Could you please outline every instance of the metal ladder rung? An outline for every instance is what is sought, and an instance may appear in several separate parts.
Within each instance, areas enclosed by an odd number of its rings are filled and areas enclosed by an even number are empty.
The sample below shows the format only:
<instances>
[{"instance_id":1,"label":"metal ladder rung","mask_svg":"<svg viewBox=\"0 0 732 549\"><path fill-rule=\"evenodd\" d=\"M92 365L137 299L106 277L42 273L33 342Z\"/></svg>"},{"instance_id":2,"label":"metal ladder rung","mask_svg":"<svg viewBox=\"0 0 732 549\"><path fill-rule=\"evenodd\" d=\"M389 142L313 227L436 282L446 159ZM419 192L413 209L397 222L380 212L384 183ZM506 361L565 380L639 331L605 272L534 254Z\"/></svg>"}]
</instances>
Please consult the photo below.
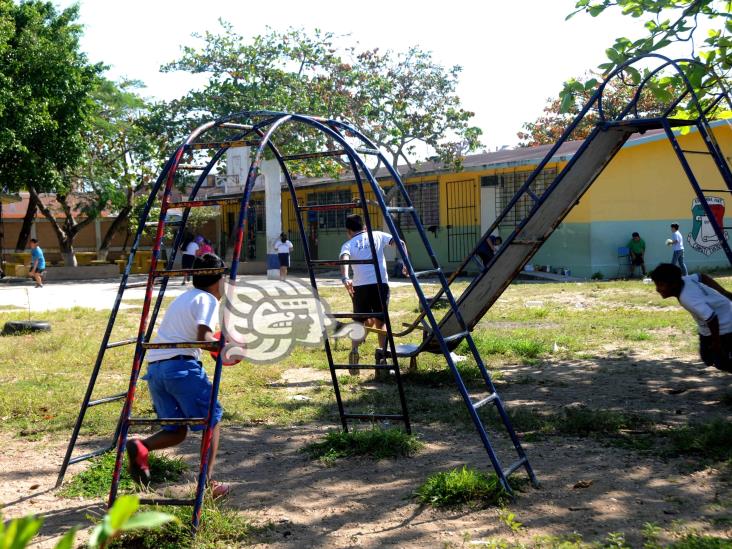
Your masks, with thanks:
<instances>
[{"instance_id":1,"label":"metal ladder rung","mask_svg":"<svg viewBox=\"0 0 732 549\"><path fill-rule=\"evenodd\" d=\"M511 241L510 240L509 244L524 245L528 245L543 244L545 240L543 239L525 240L519 239L515 239Z\"/></svg>"},{"instance_id":2,"label":"metal ladder rung","mask_svg":"<svg viewBox=\"0 0 732 549\"><path fill-rule=\"evenodd\" d=\"M352 265L373 265L374 261L373 259L349 259L347 260L311 260L310 263L313 266L329 266Z\"/></svg>"},{"instance_id":3,"label":"metal ladder rung","mask_svg":"<svg viewBox=\"0 0 732 549\"><path fill-rule=\"evenodd\" d=\"M354 319L382 318L383 318L385 313L368 313L338 312L336 313L330 313L325 316L335 319L347 318Z\"/></svg>"},{"instance_id":4,"label":"metal ladder rung","mask_svg":"<svg viewBox=\"0 0 732 549\"><path fill-rule=\"evenodd\" d=\"M69 461L69 465L75 464L84 461L100 456L104 454L113 450L117 446L113 444L110 446L72 458Z\"/></svg>"},{"instance_id":5,"label":"metal ladder rung","mask_svg":"<svg viewBox=\"0 0 732 549\"><path fill-rule=\"evenodd\" d=\"M219 198L213 199L191 200L175 202L168 203L168 208L186 208L199 207L222 206L233 204L240 204L242 197L235 197L231 198Z\"/></svg>"},{"instance_id":6,"label":"metal ladder rung","mask_svg":"<svg viewBox=\"0 0 732 549\"><path fill-rule=\"evenodd\" d=\"M230 141L208 142L185 144L185 150L217 149L235 147L254 147L259 146L260 142L252 140L234 140Z\"/></svg>"},{"instance_id":7,"label":"metal ladder rung","mask_svg":"<svg viewBox=\"0 0 732 549\"><path fill-rule=\"evenodd\" d=\"M333 364L333 369L339 370L348 369L354 369L362 370L360 369L382 370L387 369L394 370L395 366L392 364Z\"/></svg>"},{"instance_id":8,"label":"metal ladder rung","mask_svg":"<svg viewBox=\"0 0 732 549\"><path fill-rule=\"evenodd\" d=\"M132 344L137 342L137 338L132 338L128 339L122 340L107 344L106 349L109 349L127 345Z\"/></svg>"},{"instance_id":9,"label":"metal ladder rung","mask_svg":"<svg viewBox=\"0 0 732 549\"><path fill-rule=\"evenodd\" d=\"M405 418L400 414L365 414L346 413L342 416L348 419L363 419L370 420L385 419L398 420L402 420Z\"/></svg>"},{"instance_id":10,"label":"metal ladder rung","mask_svg":"<svg viewBox=\"0 0 732 549\"><path fill-rule=\"evenodd\" d=\"M443 338L446 343L461 339L468 336L469 335L469 331L463 331Z\"/></svg>"},{"instance_id":11,"label":"metal ladder rung","mask_svg":"<svg viewBox=\"0 0 732 549\"><path fill-rule=\"evenodd\" d=\"M528 462L527 457L523 457L512 464L507 468L503 470L503 476L506 477L510 476L514 472L522 466Z\"/></svg>"},{"instance_id":12,"label":"metal ladder rung","mask_svg":"<svg viewBox=\"0 0 732 549\"><path fill-rule=\"evenodd\" d=\"M123 392L118 394L110 396L91 401L87 404L87 408L110 402L121 400L125 398L128 392Z\"/></svg>"},{"instance_id":13,"label":"metal ladder rung","mask_svg":"<svg viewBox=\"0 0 732 549\"><path fill-rule=\"evenodd\" d=\"M302 153L284 156L282 158L283 161L299 160L320 158L325 157L342 156L347 154L345 150L334 150L332 151L325 151L310 153Z\"/></svg>"},{"instance_id":14,"label":"metal ladder rung","mask_svg":"<svg viewBox=\"0 0 732 549\"><path fill-rule=\"evenodd\" d=\"M173 276L198 275L228 274L229 268L214 268L208 269L206 268L200 269L191 268L189 269L158 270L157 270L152 273L154 277L169 277Z\"/></svg>"},{"instance_id":15,"label":"metal ladder rung","mask_svg":"<svg viewBox=\"0 0 732 549\"><path fill-rule=\"evenodd\" d=\"M352 202L348 203L343 203L320 205L304 205L299 208L302 211L326 211L343 210L359 208L363 208L363 204L360 202Z\"/></svg>"},{"instance_id":16,"label":"metal ladder rung","mask_svg":"<svg viewBox=\"0 0 732 549\"><path fill-rule=\"evenodd\" d=\"M403 207L402 206L394 207L388 206L390 207L386 207L387 214L388 213L409 213L414 212L416 211L414 207L413 206L409 206Z\"/></svg>"},{"instance_id":17,"label":"metal ladder rung","mask_svg":"<svg viewBox=\"0 0 732 549\"><path fill-rule=\"evenodd\" d=\"M356 152L360 154L373 155L379 155L380 153L381 152L377 149L365 148L356 148Z\"/></svg>"},{"instance_id":18,"label":"metal ladder rung","mask_svg":"<svg viewBox=\"0 0 732 549\"><path fill-rule=\"evenodd\" d=\"M191 341L187 342L181 342L171 343L167 342L163 343L159 342L143 342L142 345L144 349L193 349L216 350L218 349L219 342L215 341Z\"/></svg>"},{"instance_id":19,"label":"metal ladder rung","mask_svg":"<svg viewBox=\"0 0 732 549\"><path fill-rule=\"evenodd\" d=\"M128 421L130 425L169 425L173 426L177 425L184 426L205 425L207 421L207 418L134 418L130 417Z\"/></svg>"},{"instance_id":20,"label":"metal ladder rung","mask_svg":"<svg viewBox=\"0 0 732 549\"><path fill-rule=\"evenodd\" d=\"M710 155L712 154L708 151L704 151L690 150L679 149L681 150L681 152L689 154L703 154Z\"/></svg>"},{"instance_id":21,"label":"metal ladder rung","mask_svg":"<svg viewBox=\"0 0 732 549\"><path fill-rule=\"evenodd\" d=\"M147 286L148 282L146 281L142 281L144 282L136 282L130 283L125 286L125 289L143 288ZM153 283L155 284L153 285L159 285L160 283L161 282L157 281Z\"/></svg>"},{"instance_id":22,"label":"metal ladder rung","mask_svg":"<svg viewBox=\"0 0 732 549\"><path fill-rule=\"evenodd\" d=\"M473 403L473 408L477 410L478 409L487 404L493 402L498 399L498 395L497 393L493 393L487 397L478 401L478 402Z\"/></svg>"},{"instance_id":23,"label":"metal ladder rung","mask_svg":"<svg viewBox=\"0 0 732 549\"><path fill-rule=\"evenodd\" d=\"M162 498L140 498L139 503L145 505L160 505L183 506L193 506L195 503L195 499L184 499Z\"/></svg>"},{"instance_id":24,"label":"metal ladder rung","mask_svg":"<svg viewBox=\"0 0 732 549\"><path fill-rule=\"evenodd\" d=\"M421 271L415 271L414 275L418 278L425 276L428 276L434 274L438 274L442 272L442 268L435 268L437 269L433 269Z\"/></svg>"},{"instance_id":25,"label":"metal ladder rung","mask_svg":"<svg viewBox=\"0 0 732 549\"><path fill-rule=\"evenodd\" d=\"M248 130L252 130L253 126L248 124L244 124L231 122L225 122L219 125L220 127L234 129L247 131Z\"/></svg>"},{"instance_id":26,"label":"metal ladder rung","mask_svg":"<svg viewBox=\"0 0 732 549\"><path fill-rule=\"evenodd\" d=\"M731 193L732 191L732 189L699 189L703 192L722 192Z\"/></svg>"},{"instance_id":27,"label":"metal ladder rung","mask_svg":"<svg viewBox=\"0 0 732 549\"><path fill-rule=\"evenodd\" d=\"M207 169L207 166L199 166L187 164L179 164L177 168L177 169L181 170L200 171Z\"/></svg>"}]
</instances>

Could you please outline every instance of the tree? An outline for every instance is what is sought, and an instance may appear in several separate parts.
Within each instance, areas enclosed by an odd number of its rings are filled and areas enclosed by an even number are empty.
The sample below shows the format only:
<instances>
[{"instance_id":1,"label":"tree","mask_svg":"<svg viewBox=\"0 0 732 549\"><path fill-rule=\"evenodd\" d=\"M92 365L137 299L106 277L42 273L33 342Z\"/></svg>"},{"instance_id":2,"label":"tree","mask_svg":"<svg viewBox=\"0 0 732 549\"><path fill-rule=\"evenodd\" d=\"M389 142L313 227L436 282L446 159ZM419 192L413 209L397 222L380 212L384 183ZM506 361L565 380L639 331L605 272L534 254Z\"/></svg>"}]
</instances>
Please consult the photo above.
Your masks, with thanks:
<instances>
[{"instance_id":1,"label":"tree","mask_svg":"<svg viewBox=\"0 0 732 549\"><path fill-rule=\"evenodd\" d=\"M12 192L28 187L35 200L39 193L64 189L66 185L62 173L78 163L85 150L84 133L87 116L92 106L89 93L102 66L90 64L79 48L80 26L75 23L78 16L77 5L58 12L52 3L32 0L17 4L9 0L0 0L0 180Z\"/></svg>"},{"instance_id":2,"label":"tree","mask_svg":"<svg viewBox=\"0 0 732 549\"><path fill-rule=\"evenodd\" d=\"M647 34L635 40L624 37L617 38L614 44L606 50L608 61L598 66L606 74L631 58L654 52L661 53L671 44L688 44L689 49L685 55L696 63L685 65L692 88L702 100L708 100L710 93L719 89L719 82L729 87L729 76L732 69L732 21L729 0L578 0L573 13L569 14L568 19L579 13L587 13L595 18L610 9L620 9L623 14L635 18L646 17L645 26ZM667 100L667 90L668 84L679 90L684 89L680 79L676 75L659 77L648 87L660 100ZM561 94L563 100L577 92L581 83L571 80L566 83ZM716 116L725 117L732 115L729 105L722 103L716 107ZM636 69L631 69L626 74L637 84L642 74ZM699 36L700 27L711 27L705 36ZM689 100L683 107L688 111L694 111L694 106Z\"/></svg>"},{"instance_id":3,"label":"tree","mask_svg":"<svg viewBox=\"0 0 732 549\"><path fill-rule=\"evenodd\" d=\"M594 86L590 86L574 93L570 96L572 100L568 105L562 106L562 98L549 98L543 110L543 114L533 122L527 122L522 125L522 131L516 133L520 140L519 147L528 147L556 143L595 91ZM603 95L603 109L611 115L618 113L632 100L636 89L630 85L625 85L621 82L610 81L604 90ZM598 111L594 109L587 113L572 133L571 138L577 140L585 139L590 133L599 119ZM638 103L638 113L647 116L652 116L660 114L663 107L652 94L641 94ZM579 82L582 78L572 79Z\"/></svg>"},{"instance_id":4,"label":"tree","mask_svg":"<svg viewBox=\"0 0 732 549\"><path fill-rule=\"evenodd\" d=\"M234 32L230 24L222 21L222 34L193 35L203 41L202 48L185 47L181 59L162 68L168 71L177 70L209 74L211 78L203 90L191 92L170 106L179 114L179 122L189 117L196 121L244 110L282 110L350 120L365 131L391 158L393 163L400 161L411 163L417 142L427 143L446 162L459 161L461 155L480 146L480 129L469 124L473 114L463 109L455 92L460 66L445 68L433 61L431 54L414 47L404 53L382 52L377 49L360 51L354 46L337 43L335 35L316 30L310 33L292 28L282 33L272 30L249 41ZM285 143L289 153L308 150L321 145L316 134L307 133L303 138L292 137ZM318 165L324 171L333 166L330 161ZM301 170L314 170L312 162Z\"/></svg>"},{"instance_id":5,"label":"tree","mask_svg":"<svg viewBox=\"0 0 732 549\"><path fill-rule=\"evenodd\" d=\"M98 254L105 259L113 236L124 227L133 209L136 197L148 190L159 168L158 161L167 145L150 116L150 107L134 90L140 86L139 82L127 81L118 84L100 77L91 95L94 107L88 118L84 135L87 146L78 164L65 170L62 175L63 185L57 185L52 208L39 202L39 209L52 224L63 252L72 256L74 239L84 227L93 222L106 210L115 214L115 218L103 237ZM71 256L66 264L74 264ZM37 196L31 188L31 197ZM63 214L60 221L57 213Z\"/></svg>"}]
</instances>

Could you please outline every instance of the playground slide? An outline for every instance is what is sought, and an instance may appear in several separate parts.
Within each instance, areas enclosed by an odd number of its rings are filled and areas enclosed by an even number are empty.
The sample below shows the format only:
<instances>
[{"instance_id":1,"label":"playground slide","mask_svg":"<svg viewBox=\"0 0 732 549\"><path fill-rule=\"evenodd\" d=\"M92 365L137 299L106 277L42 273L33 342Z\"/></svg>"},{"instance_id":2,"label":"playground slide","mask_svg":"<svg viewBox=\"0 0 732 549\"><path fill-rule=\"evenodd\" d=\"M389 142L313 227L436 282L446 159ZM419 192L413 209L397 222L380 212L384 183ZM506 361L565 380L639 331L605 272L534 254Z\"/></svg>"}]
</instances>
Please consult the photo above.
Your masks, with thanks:
<instances>
[{"instance_id":1,"label":"playground slide","mask_svg":"<svg viewBox=\"0 0 732 549\"><path fill-rule=\"evenodd\" d=\"M523 267L552 233L633 133L661 127L657 121L631 120L597 127L587 139L544 194L538 206L528 218L525 224L508 237L487 268L474 279L457 300L459 310L470 331L485 314ZM440 352L436 339L427 332L421 345L402 345L398 353L407 356L413 356L423 351ZM439 322L443 336L448 337L462 331L454 314L450 309ZM452 349L456 347L460 340L450 341Z\"/></svg>"}]
</instances>

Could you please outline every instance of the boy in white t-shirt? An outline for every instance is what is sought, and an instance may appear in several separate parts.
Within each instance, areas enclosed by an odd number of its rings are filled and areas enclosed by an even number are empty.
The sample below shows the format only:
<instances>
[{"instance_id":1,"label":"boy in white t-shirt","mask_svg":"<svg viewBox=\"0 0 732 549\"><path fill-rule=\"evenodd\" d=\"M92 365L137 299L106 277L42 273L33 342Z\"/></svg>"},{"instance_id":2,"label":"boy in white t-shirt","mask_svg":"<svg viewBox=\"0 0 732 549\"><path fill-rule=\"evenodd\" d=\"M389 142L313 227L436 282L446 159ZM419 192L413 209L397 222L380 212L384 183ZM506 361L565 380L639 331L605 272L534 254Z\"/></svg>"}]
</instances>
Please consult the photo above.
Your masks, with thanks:
<instances>
[{"instance_id":1,"label":"boy in white t-shirt","mask_svg":"<svg viewBox=\"0 0 732 549\"><path fill-rule=\"evenodd\" d=\"M392 235L379 231L372 231L376 255L380 271L381 285L378 281L373 264L352 264L353 280L349 276L349 264L341 267L342 282L352 299L354 313L375 313L374 317L355 320L375 329L383 329L384 325L383 317L377 317L383 313L382 301L387 308L390 295L384 250L386 246L396 246ZM347 216L345 224L349 240L343 244L340 253L340 258L344 260L366 260L372 258L368 234L362 219L358 214ZM352 350L349 356L349 363L355 365L359 363L358 347L362 341L352 339ZM378 364L382 359L386 340L386 335L378 334L379 346L376 359ZM350 374L358 376L359 370L351 369ZM407 270L404 266L403 273L407 276ZM405 243L401 241L402 245L406 249Z\"/></svg>"},{"instance_id":2,"label":"boy in white t-shirt","mask_svg":"<svg viewBox=\"0 0 732 549\"><path fill-rule=\"evenodd\" d=\"M143 377L147 382L156 413L160 418L207 418L212 386L200 361L201 349L176 348L171 349L152 349L147 352L148 367L147 374ZM160 325L154 342L173 343L196 341L217 341L214 334L218 319L219 301L222 295L222 274L193 275L193 288L178 296L169 306ZM148 452L178 445L186 439L188 426L166 425L160 431L145 439L131 439L127 441L128 464L131 475L137 482L146 483L150 480ZM208 468L208 479L212 476L219 441L220 421L224 409L217 401L213 412L215 425L211 442L211 456ZM215 254L206 254L195 259L193 269L223 269L223 261ZM210 482L214 497L226 495L230 489L225 484ZM203 425L189 426L192 431L204 429Z\"/></svg>"},{"instance_id":3,"label":"boy in white t-shirt","mask_svg":"<svg viewBox=\"0 0 732 549\"><path fill-rule=\"evenodd\" d=\"M671 264L678 265L684 276L688 275L688 270L684 261L684 254L683 237L679 230L679 226L676 222L670 225L672 235L670 239L673 253L672 256Z\"/></svg>"},{"instance_id":4,"label":"boy in white t-shirt","mask_svg":"<svg viewBox=\"0 0 732 549\"><path fill-rule=\"evenodd\" d=\"M719 285L713 278L703 274L682 276L681 268L671 264L660 264L650 275L656 286L656 290L663 298L676 297L682 307L688 310L697 323L700 342L700 356L705 365L713 365L721 370L732 373L732 300L732 294Z\"/></svg>"}]
</instances>

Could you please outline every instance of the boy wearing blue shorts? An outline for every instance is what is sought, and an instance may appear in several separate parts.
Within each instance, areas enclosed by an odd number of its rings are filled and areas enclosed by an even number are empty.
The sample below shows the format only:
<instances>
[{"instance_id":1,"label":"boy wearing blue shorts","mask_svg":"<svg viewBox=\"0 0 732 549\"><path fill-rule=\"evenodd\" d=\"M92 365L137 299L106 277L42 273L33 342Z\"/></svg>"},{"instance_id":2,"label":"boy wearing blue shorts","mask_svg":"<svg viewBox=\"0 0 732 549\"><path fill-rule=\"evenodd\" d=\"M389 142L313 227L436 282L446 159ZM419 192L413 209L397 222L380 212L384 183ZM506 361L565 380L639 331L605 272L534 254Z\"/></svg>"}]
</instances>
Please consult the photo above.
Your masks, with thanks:
<instances>
[{"instance_id":1,"label":"boy wearing blue shorts","mask_svg":"<svg viewBox=\"0 0 732 549\"><path fill-rule=\"evenodd\" d=\"M172 349L152 349L147 352L148 370L143 379L147 380L156 415L161 418L207 418L212 386L201 364L201 349ZM193 288L178 296L170 305L165 314L154 342L173 343L196 341L216 341L214 334L218 319L219 301L223 292L222 274L193 275ZM132 439L127 442L128 464L131 476L139 482L146 483L150 481L149 452L175 446L184 441L188 431L188 426L166 425L160 431L145 439ZM211 442L211 456L208 468L208 479L212 476L219 441L220 425L223 409L217 401L213 412L215 425ZM194 269L215 269L224 267L222 260L214 254L206 254L195 259ZM227 485L209 481L215 498L226 495L229 489ZM203 424L189 427L195 431L204 429Z\"/></svg>"}]
</instances>

